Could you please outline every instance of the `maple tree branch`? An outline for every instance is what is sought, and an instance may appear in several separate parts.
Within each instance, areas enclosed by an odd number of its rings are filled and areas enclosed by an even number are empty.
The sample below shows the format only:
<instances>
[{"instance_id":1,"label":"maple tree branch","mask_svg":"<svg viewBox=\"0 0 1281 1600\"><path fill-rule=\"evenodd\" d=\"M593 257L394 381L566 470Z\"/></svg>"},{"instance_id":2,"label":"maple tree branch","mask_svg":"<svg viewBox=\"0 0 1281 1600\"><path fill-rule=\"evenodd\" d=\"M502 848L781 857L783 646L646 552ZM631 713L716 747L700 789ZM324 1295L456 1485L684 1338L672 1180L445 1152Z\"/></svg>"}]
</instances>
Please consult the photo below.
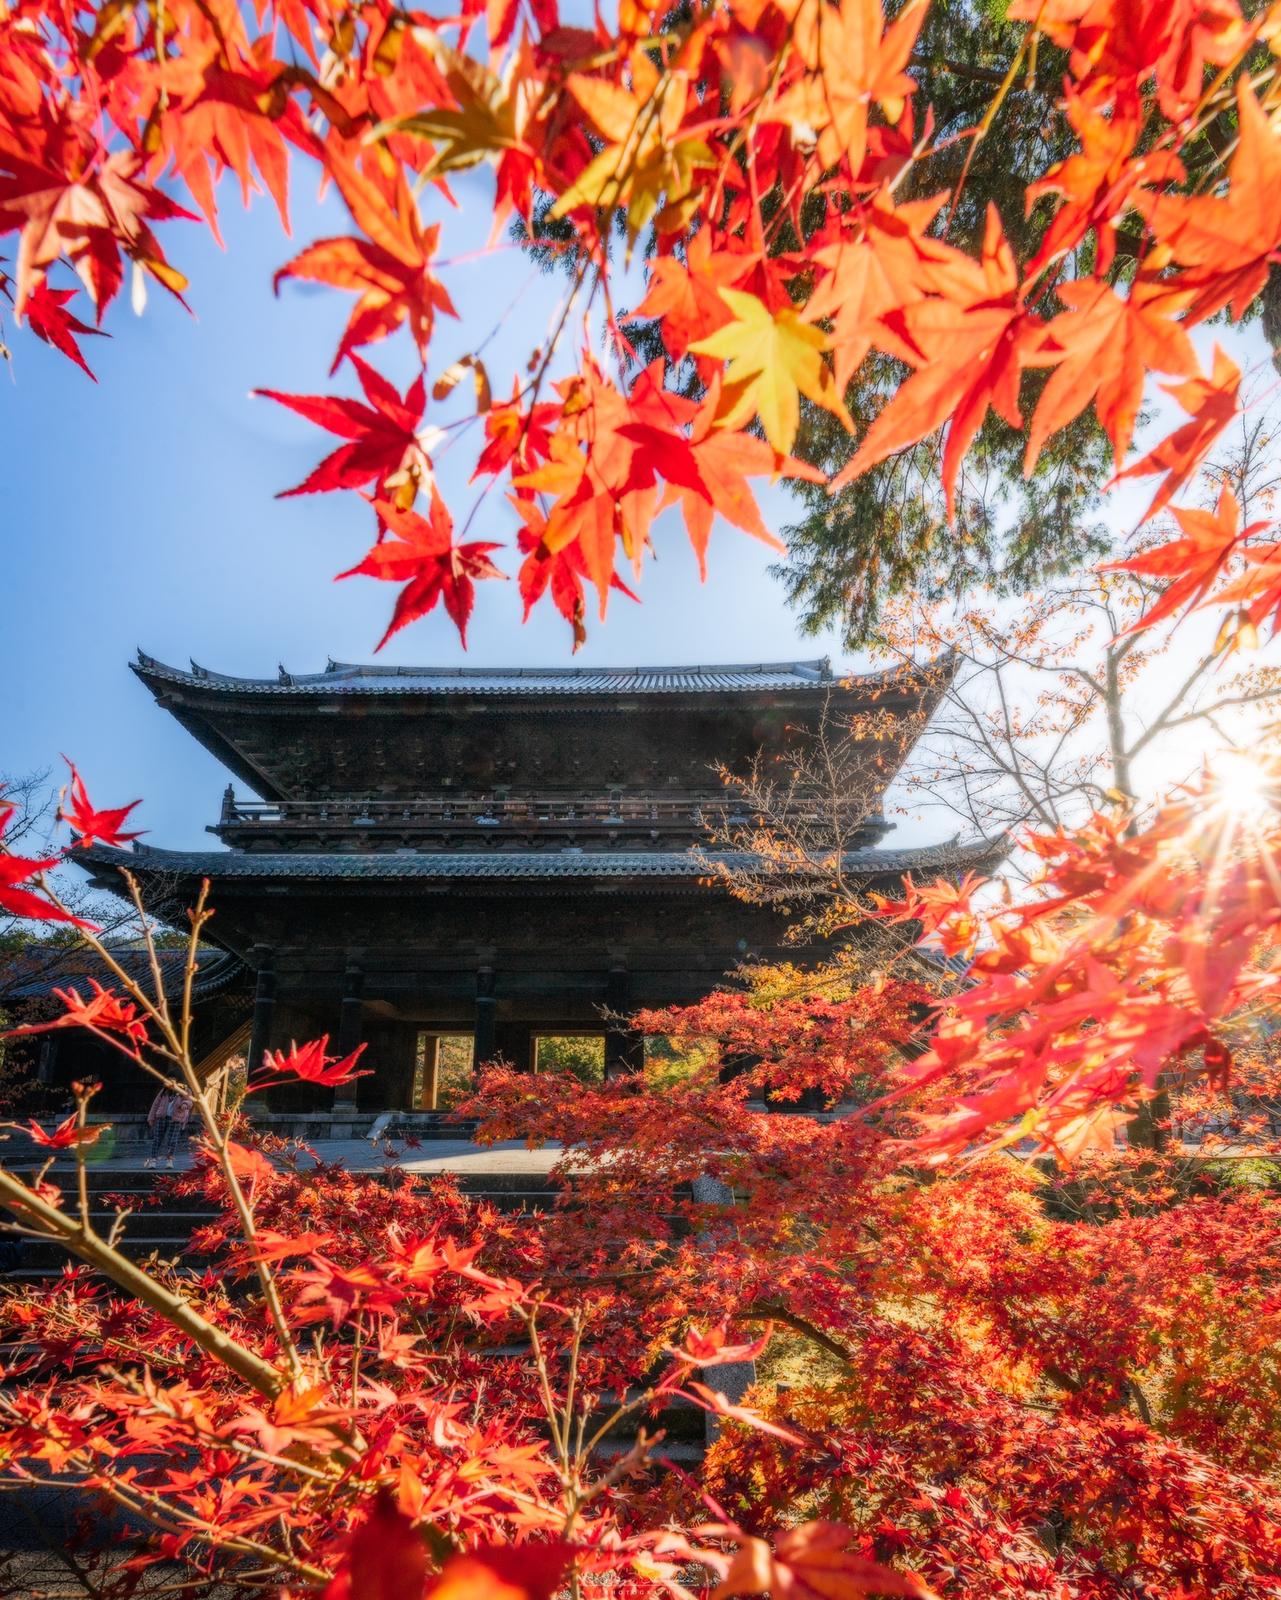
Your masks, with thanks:
<instances>
[{"instance_id":1,"label":"maple tree branch","mask_svg":"<svg viewBox=\"0 0 1281 1600\"><path fill-rule=\"evenodd\" d=\"M856 1372L860 1370L859 1364L852 1352L832 1336L780 1302L758 1302L751 1306L731 1313L733 1320L749 1322L779 1322L806 1338L840 1361L849 1371Z\"/></svg>"},{"instance_id":2,"label":"maple tree branch","mask_svg":"<svg viewBox=\"0 0 1281 1600\"><path fill-rule=\"evenodd\" d=\"M257 1235L253 1213L233 1165L228 1147L230 1142L210 1100L207 1086L199 1081L186 1044L190 1034L191 1007L199 934L208 918L205 903L209 885L204 879L192 916L184 971L183 1014L178 1028L174 1027L168 1005L158 954L151 933L138 882L131 872L121 870L141 923L156 991L156 1001L150 1000L93 933L82 934L85 942L131 992L164 1035L167 1053L181 1073L183 1084L173 1083L196 1106L240 1222L243 1238L252 1250L264 1300L294 1381L302 1376L302 1361L286 1317L271 1267L255 1248ZM123 1040L113 1038L111 1042L132 1061L136 1057ZM45 889L53 905L61 904L51 886Z\"/></svg>"},{"instance_id":3,"label":"maple tree branch","mask_svg":"<svg viewBox=\"0 0 1281 1600\"><path fill-rule=\"evenodd\" d=\"M76 1222L36 1194L0 1164L0 1204L26 1224L39 1230L43 1237L58 1241L72 1254L100 1271L128 1293L169 1320L198 1346L235 1373L261 1396L272 1401L284 1386L279 1371L198 1313L190 1302L163 1286L89 1228Z\"/></svg>"},{"instance_id":4,"label":"maple tree branch","mask_svg":"<svg viewBox=\"0 0 1281 1600\"><path fill-rule=\"evenodd\" d=\"M1211 652L1199 659L1182 682L1151 721L1145 730L1133 743L1128 753L1131 758L1137 755L1160 733L1173 726L1183 725L1207 713L1194 709L1184 716L1174 719L1172 714L1194 689L1198 681L1215 665L1219 658L1219 652ZM1268 698L1266 694L1258 698Z\"/></svg>"}]
</instances>

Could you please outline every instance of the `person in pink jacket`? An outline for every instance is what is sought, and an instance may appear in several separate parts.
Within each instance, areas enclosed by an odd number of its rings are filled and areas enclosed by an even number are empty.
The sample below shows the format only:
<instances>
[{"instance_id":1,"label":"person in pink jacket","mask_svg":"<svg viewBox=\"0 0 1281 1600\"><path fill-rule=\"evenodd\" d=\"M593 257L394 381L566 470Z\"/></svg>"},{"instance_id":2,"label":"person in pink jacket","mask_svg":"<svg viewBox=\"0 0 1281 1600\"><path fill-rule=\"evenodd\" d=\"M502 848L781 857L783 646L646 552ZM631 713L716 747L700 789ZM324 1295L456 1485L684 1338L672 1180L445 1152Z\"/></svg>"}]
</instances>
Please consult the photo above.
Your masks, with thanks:
<instances>
[{"instance_id":1,"label":"person in pink jacket","mask_svg":"<svg viewBox=\"0 0 1281 1600\"><path fill-rule=\"evenodd\" d=\"M152 1135L151 1154L144 1160L144 1167L155 1167L162 1158L170 1169L175 1166L175 1152L185 1140L191 1112L191 1101L187 1096L162 1085L152 1102L148 1115L148 1125Z\"/></svg>"}]
</instances>

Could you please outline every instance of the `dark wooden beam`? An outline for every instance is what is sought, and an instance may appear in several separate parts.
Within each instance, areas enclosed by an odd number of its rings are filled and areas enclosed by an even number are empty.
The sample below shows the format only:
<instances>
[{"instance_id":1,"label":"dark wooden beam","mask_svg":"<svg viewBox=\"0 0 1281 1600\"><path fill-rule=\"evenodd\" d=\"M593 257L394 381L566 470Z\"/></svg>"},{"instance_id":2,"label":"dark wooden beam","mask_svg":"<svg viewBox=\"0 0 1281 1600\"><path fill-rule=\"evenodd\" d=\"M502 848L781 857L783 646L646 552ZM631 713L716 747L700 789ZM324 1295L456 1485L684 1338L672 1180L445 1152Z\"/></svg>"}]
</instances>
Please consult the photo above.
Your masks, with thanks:
<instances>
[{"instance_id":1,"label":"dark wooden beam","mask_svg":"<svg viewBox=\"0 0 1281 1600\"><path fill-rule=\"evenodd\" d=\"M256 969L256 978L252 1026L248 1057L248 1068L252 1075L261 1069L265 1053L270 1049L275 1005L276 981L273 949L256 944L251 953L251 965Z\"/></svg>"}]
</instances>

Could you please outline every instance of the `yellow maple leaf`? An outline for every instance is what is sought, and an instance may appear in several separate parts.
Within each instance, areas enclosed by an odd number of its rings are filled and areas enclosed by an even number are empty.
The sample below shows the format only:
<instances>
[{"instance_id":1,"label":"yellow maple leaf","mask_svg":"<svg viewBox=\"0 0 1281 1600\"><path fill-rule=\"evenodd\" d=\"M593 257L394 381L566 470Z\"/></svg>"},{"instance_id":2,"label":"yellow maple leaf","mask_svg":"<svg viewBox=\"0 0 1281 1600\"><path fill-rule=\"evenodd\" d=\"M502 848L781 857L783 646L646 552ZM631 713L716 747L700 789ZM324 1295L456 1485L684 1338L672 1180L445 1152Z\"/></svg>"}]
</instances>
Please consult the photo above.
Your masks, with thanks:
<instances>
[{"instance_id":1,"label":"yellow maple leaf","mask_svg":"<svg viewBox=\"0 0 1281 1600\"><path fill-rule=\"evenodd\" d=\"M783 456L790 453L799 423L799 394L803 394L841 419L852 431L853 425L823 355L829 345L826 333L804 321L789 307L772 314L757 295L722 287L718 291L735 319L690 347L690 351L728 361L716 422L717 427L738 428L757 414L770 445Z\"/></svg>"},{"instance_id":2,"label":"yellow maple leaf","mask_svg":"<svg viewBox=\"0 0 1281 1600\"><path fill-rule=\"evenodd\" d=\"M423 28L420 38L441 70L457 107L435 106L408 116L389 119L373 128L374 138L396 133L412 134L432 141L437 148L421 168L421 176L432 177L472 167L484 161L497 162L506 151L528 147L526 137L535 113L532 53L526 40L510 59L501 77L473 58L455 49L434 33Z\"/></svg>"},{"instance_id":3,"label":"yellow maple leaf","mask_svg":"<svg viewBox=\"0 0 1281 1600\"><path fill-rule=\"evenodd\" d=\"M633 242L653 218L663 233L685 226L698 198L698 171L716 166L715 156L701 138L677 138L687 107L689 84L686 72L670 72L664 79L643 51L637 51L630 64L631 88L578 73L570 74L565 85L604 144L578 178L558 198L549 215L553 221L584 205L606 210L625 209L628 237Z\"/></svg>"}]
</instances>

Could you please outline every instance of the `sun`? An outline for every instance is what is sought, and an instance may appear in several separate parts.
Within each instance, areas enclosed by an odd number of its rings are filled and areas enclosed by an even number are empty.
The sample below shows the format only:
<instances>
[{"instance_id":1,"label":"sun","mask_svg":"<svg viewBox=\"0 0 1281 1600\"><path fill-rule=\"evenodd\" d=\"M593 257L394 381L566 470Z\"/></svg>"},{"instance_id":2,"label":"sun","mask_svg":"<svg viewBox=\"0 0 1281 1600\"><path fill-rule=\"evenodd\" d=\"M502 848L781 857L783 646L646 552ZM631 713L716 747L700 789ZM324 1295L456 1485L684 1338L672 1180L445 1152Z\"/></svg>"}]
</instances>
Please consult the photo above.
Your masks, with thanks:
<instances>
[{"instance_id":1,"label":"sun","mask_svg":"<svg viewBox=\"0 0 1281 1600\"><path fill-rule=\"evenodd\" d=\"M1208 764L1209 787L1216 807L1240 821L1274 819L1281 808L1281 771L1274 760L1263 760L1241 749L1225 749L1214 756Z\"/></svg>"}]
</instances>

